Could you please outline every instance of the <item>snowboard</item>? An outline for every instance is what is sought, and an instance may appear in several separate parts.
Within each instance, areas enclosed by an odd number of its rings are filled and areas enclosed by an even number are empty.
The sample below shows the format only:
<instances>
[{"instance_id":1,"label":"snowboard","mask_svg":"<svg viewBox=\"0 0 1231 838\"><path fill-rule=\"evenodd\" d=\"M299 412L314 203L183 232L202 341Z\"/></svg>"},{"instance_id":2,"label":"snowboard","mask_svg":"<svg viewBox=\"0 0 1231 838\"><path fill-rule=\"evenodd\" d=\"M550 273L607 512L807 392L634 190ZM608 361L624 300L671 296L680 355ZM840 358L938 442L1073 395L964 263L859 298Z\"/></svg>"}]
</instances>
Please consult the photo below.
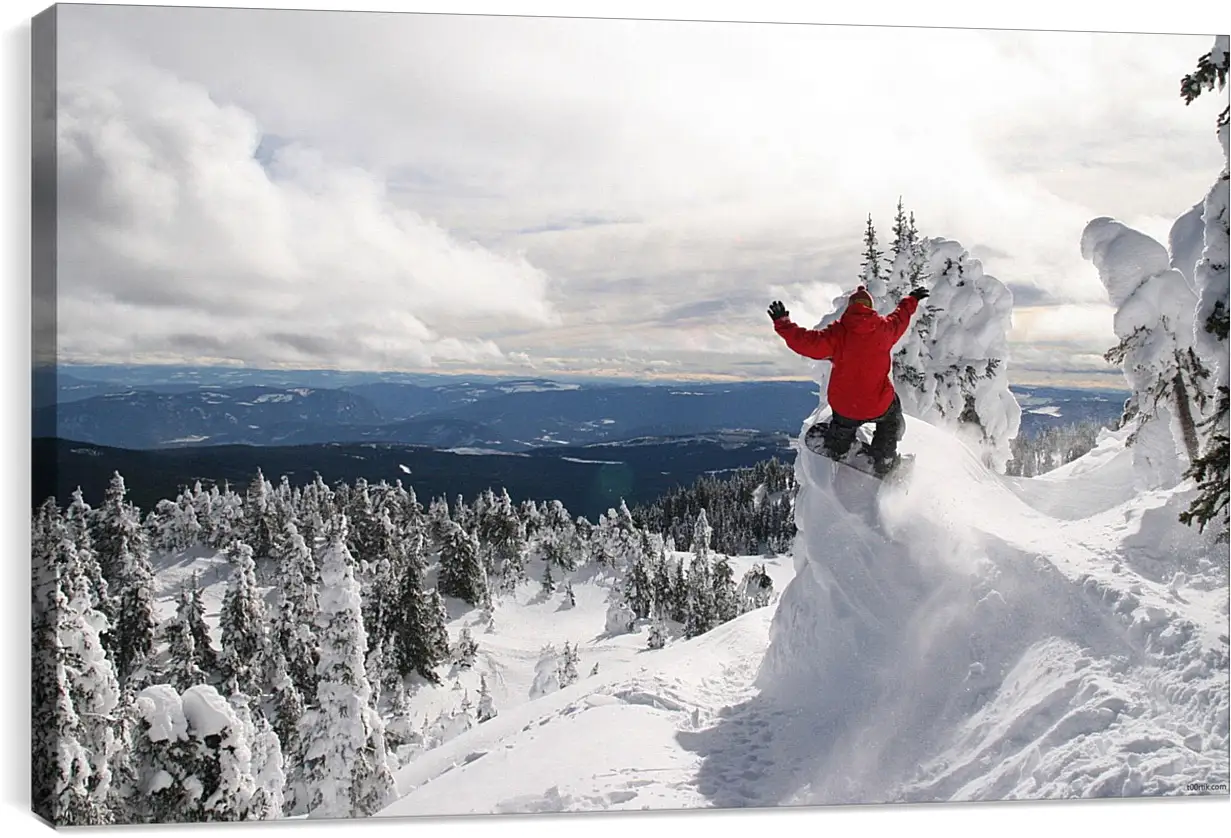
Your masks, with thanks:
<instances>
[{"instance_id":1,"label":"snowboard","mask_svg":"<svg viewBox=\"0 0 1231 838\"><path fill-rule=\"evenodd\" d=\"M915 458L913 454L899 455L896 464L884 475L877 474L873 467L873 459L869 444L870 438L861 428L857 435L856 440L844 458L838 459L831 457L824 449L825 434L829 423L822 421L811 426L805 434L804 443L809 451L884 482L897 482L903 480L909 474Z\"/></svg>"}]
</instances>

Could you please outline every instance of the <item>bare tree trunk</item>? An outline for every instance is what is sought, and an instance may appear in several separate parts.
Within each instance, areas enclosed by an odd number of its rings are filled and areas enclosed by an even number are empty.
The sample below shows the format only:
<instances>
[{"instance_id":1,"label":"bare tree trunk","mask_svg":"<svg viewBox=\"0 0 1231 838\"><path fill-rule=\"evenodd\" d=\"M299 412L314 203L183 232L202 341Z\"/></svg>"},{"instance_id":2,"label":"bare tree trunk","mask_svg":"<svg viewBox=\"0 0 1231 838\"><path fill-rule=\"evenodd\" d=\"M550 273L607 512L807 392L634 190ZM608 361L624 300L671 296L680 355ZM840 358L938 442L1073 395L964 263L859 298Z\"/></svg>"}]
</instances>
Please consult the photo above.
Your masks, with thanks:
<instances>
[{"instance_id":1,"label":"bare tree trunk","mask_svg":"<svg viewBox=\"0 0 1231 838\"><path fill-rule=\"evenodd\" d=\"M1190 463L1194 462L1199 456L1199 447L1195 425L1187 392L1181 372L1177 371L1173 380L1173 393L1182 434Z\"/></svg>"}]
</instances>

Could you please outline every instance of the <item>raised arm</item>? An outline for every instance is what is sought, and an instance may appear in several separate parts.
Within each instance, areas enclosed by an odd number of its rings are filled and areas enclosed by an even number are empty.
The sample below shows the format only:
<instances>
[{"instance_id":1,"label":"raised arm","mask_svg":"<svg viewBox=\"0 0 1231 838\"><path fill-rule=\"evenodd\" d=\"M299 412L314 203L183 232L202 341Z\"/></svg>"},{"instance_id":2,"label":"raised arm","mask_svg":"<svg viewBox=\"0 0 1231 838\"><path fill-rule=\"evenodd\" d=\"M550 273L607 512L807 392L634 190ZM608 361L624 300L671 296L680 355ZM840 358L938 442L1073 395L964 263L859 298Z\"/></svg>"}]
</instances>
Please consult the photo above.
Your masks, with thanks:
<instances>
[{"instance_id":1,"label":"raised arm","mask_svg":"<svg viewBox=\"0 0 1231 838\"><path fill-rule=\"evenodd\" d=\"M800 355L817 360L830 359L835 353L841 329L840 323L836 322L821 330L810 330L793 323L786 314L774 320L775 331L782 337L789 348Z\"/></svg>"},{"instance_id":2,"label":"raised arm","mask_svg":"<svg viewBox=\"0 0 1231 838\"><path fill-rule=\"evenodd\" d=\"M895 343L909 327L912 316L916 312L920 299L928 295L925 289L917 289L910 294L904 297L893 312L886 316L885 320L890 334L889 344Z\"/></svg>"}]
</instances>

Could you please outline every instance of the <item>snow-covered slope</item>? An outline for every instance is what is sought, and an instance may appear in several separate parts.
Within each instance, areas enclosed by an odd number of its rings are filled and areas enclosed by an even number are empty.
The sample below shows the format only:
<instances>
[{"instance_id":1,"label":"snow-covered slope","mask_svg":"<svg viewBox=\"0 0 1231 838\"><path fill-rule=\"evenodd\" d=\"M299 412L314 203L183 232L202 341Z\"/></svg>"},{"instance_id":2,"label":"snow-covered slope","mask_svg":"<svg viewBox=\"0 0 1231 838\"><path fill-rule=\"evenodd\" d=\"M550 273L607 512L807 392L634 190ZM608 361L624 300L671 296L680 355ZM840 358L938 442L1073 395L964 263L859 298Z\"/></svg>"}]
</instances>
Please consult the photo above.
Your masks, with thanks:
<instances>
[{"instance_id":1,"label":"snow-covered slope","mask_svg":"<svg viewBox=\"0 0 1231 838\"><path fill-rule=\"evenodd\" d=\"M1184 502L1176 491L1132 492L1123 435L1107 434L1092 453L1043 479L1007 479L989 472L975 454L945 432L911 418L901 450L917 455L911 482L901 488L880 484L805 451L799 454L795 568L769 566L779 585L789 582L778 604L745 615L707 634L650 652L642 635L602 636L601 586L578 585L578 604L566 627L555 604L511 603L498 609L494 633L480 636L480 669L503 678L500 714L419 757L398 776L402 797L382 814L407 815L1093 796L1190 793L1190 783L1226 785L1228 750L1228 594L1225 557L1174 519ZM543 642L568 638L580 642L579 682L561 691L529 700L528 663Z\"/></svg>"},{"instance_id":2,"label":"snow-covered slope","mask_svg":"<svg viewBox=\"0 0 1231 838\"><path fill-rule=\"evenodd\" d=\"M779 604L771 645L759 679L762 704L801 706L815 721L814 747L787 802L856 802L1184 793L1189 783L1226 783L1228 717L1226 572L1216 553L1175 520L1181 506L1169 492L1153 492L1126 500L1117 478L1125 469L1122 439L1109 436L1090 456L1047 480L1047 490L992 475L955 439L912 419L902 448L918 456L909 488L875 493L863 478L807 454L802 459L796 579ZM850 509L876 508L877 524L864 527Z\"/></svg>"}]
</instances>

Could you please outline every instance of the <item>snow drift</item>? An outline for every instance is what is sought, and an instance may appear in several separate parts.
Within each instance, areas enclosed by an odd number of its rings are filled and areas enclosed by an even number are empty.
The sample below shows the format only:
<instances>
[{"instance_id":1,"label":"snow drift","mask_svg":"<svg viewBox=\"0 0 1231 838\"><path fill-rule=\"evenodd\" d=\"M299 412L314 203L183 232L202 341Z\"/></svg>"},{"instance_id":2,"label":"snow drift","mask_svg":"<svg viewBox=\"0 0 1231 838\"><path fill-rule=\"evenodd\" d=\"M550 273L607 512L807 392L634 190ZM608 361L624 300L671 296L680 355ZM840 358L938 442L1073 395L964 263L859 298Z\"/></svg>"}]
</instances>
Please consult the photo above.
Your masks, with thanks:
<instances>
[{"instance_id":1,"label":"snow drift","mask_svg":"<svg viewBox=\"0 0 1231 838\"><path fill-rule=\"evenodd\" d=\"M1175 520L1175 498L1164 493L1126 500L1115 480L1100 488L1099 473L1124 471L1124 435L1108 434L1089 459L1097 465L1050 480L1048 513L1030 505L1041 495L1028 480L1011 481L994 474L960 440L912 417L901 449L918 457L909 486L885 485L805 451L798 459L796 573L775 614L769 648L758 676L759 703L794 708L792 736L780 740L801 773L781 804L1179 794L1191 783L1226 782L1228 710L1225 571L1204 542Z\"/></svg>"}]
</instances>

